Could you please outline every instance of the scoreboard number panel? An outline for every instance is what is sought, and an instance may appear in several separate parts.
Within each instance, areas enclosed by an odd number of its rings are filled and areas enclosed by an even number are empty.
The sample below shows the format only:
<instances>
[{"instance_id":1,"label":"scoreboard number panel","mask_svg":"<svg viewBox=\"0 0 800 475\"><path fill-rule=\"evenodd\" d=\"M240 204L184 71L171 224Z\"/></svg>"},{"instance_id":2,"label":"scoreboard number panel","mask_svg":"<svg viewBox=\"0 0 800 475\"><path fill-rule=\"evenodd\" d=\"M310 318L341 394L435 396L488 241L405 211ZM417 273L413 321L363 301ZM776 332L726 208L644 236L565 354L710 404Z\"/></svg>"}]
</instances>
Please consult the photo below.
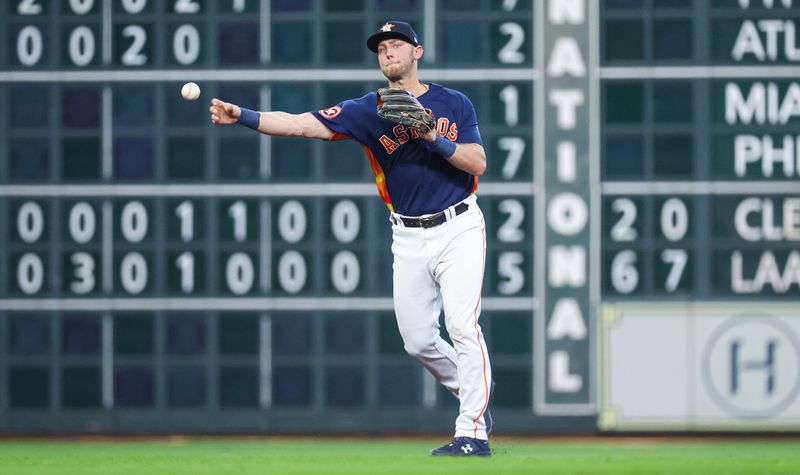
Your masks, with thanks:
<instances>
[{"instance_id":1,"label":"scoreboard number panel","mask_svg":"<svg viewBox=\"0 0 800 475\"><path fill-rule=\"evenodd\" d=\"M359 147L253 136L241 129L210 127L201 102L189 103L178 98L180 70L196 71L205 97L223 97L251 107L304 113L377 88L374 54L342 45L342 30L357 44L384 18L354 16L353 5L330 2L292 2L169 0L14 0L0 23L10 40L0 53L0 95L10 98L11 110L0 116L1 159L11 159L0 170L2 197L0 318L16 321L49 311L47 323L30 330L40 336L59 331L77 335L74 344L93 348L91 370L81 372L77 360L48 362L28 372L0 357L0 371L39 381L25 396L46 406L54 399L60 409L143 409L139 423L148 424L148 409L160 407L265 409L288 406L337 405L347 400L392 407L391 398L365 399L370 387L405 396L415 408L436 399L404 356L406 378L386 378L375 370L397 366L402 347L373 366L363 366L364 353L379 347L371 322L376 314L386 319L396 340L391 304L391 240L387 209L378 196L371 170ZM514 334L514 343L495 370L515 377L518 395L505 403L516 409L531 408L531 344L521 329L532 329L530 310L535 306L532 245L534 220L534 22L533 1L482 1L468 3L440 2L435 6L454 18L433 23L425 67L433 71L449 66L467 67L467 75L455 81L435 72L430 79L466 92L476 107L491 165L478 192L487 223L486 322L498 335ZM426 19L423 2L399 2L392 6L423 33ZM338 341L355 341L361 349L355 360L339 345L318 348L317 326ZM341 372L360 374L350 387L316 383L317 375L333 382ZM300 353L275 338L295 321L288 337L300 337ZM69 387L50 384L45 374L71 375ZM44 74L33 81L6 79L5 73ZM331 80L325 73L332 68L347 79ZM321 363L329 354L338 359L331 369ZM13 413L25 405L15 398L8 407ZM472 55L464 45L471 40L480 54ZM264 367L275 351L275 369ZM231 69L250 79L232 79ZM113 351L113 364L103 359Z\"/></svg>"},{"instance_id":2,"label":"scoreboard number panel","mask_svg":"<svg viewBox=\"0 0 800 475\"><path fill-rule=\"evenodd\" d=\"M272 207L274 219L272 236L276 238L273 247L273 278L277 285L276 291L291 295L314 290L319 290L316 270L322 263L322 258L319 254L320 249L310 245L309 239L320 239L320 234L316 219L317 203L309 199L274 200ZM316 250L313 259L310 254Z\"/></svg>"},{"instance_id":3,"label":"scoreboard number panel","mask_svg":"<svg viewBox=\"0 0 800 475\"><path fill-rule=\"evenodd\" d=\"M425 40L420 79L464 91L475 106L489 163L477 189L487 238L481 321L493 354L494 375L508 389L492 410L513 412L512 431L559 424L586 430L633 427L611 402L628 403L638 385L619 378L629 363L616 356L659 331L669 343L694 348L699 359L707 337L725 334L742 312L762 308L784 324L745 326L770 339L778 327L792 331L800 292L800 83L797 2L750 0L620 2L503 0L388 2L214 0L12 0L2 4L0 62L0 132L0 337L13 343L0 357L0 430L23 426L30 407L121 412L108 430L130 431L161 424L162 408L225 410L232 427L291 428L272 409L311 409L327 415L357 401L355 410L379 411L387 427L407 427L395 405L421 410L449 404L404 355L393 318L391 229L368 162L357 144L262 137L240 127L213 127L206 118L206 100L215 96L255 109L303 113L363 94L382 85L373 54L362 47L365 37L388 16L407 19ZM711 406L713 397L696 393L700 413L741 423L739 416ZM190 102L179 97L180 85L189 80L201 84L202 100ZM657 351L640 358L658 367L671 355ZM322 418L331 430L349 430L338 417ZM220 422L198 412L190 415L211 429ZM656 387L664 383L655 375L636 374ZM651 421L639 429L668 428ZM692 321L703 331L684 333ZM136 422L124 417L138 407ZM712 364L725 366L720 352ZM432 419L424 430L440 429Z\"/></svg>"},{"instance_id":4,"label":"scoreboard number panel","mask_svg":"<svg viewBox=\"0 0 800 475\"><path fill-rule=\"evenodd\" d=\"M530 137L518 136L501 136L494 139L489 145L492 156L498 159L488 164L486 174L491 177L524 182L530 182L532 178L531 163L532 146Z\"/></svg>"},{"instance_id":5,"label":"scoreboard number panel","mask_svg":"<svg viewBox=\"0 0 800 475\"><path fill-rule=\"evenodd\" d=\"M49 66L69 68L86 68L110 63L121 66L140 67L156 64L160 60L165 60L170 67L208 65L210 48L204 44L204 38L208 37L206 25L195 21L204 11L205 2L177 0L164 14L172 20L165 25L158 19L163 17L154 9L158 2L145 0L120 0L114 3L113 24L105 25L100 11L103 3L98 0L75 0L57 5L65 19L56 25L57 33L46 24L51 3L34 0L17 0L16 15L12 16L12 56L18 65L26 67ZM163 37L169 38L169 47L165 56L159 48L157 59L155 45ZM60 51L52 52L50 37L57 34ZM234 12L245 12L242 3L232 5ZM113 35L113 51L105 39L109 34ZM50 64L57 58L58 64Z\"/></svg>"},{"instance_id":6,"label":"scoreboard number panel","mask_svg":"<svg viewBox=\"0 0 800 475\"><path fill-rule=\"evenodd\" d=\"M690 285L694 280L694 265L693 250L695 246L693 223L697 218L693 210L694 197L690 196L677 196L644 199L630 196L607 196L604 211L604 239L607 243L604 247L604 291L609 295L653 295L686 294L700 290Z\"/></svg>"},{"instance_id":7,"label":"scoreboard number panel","mask_svg":"<svg viewBox=\"0 0 800 475\"><path fill-rule=\"evenodd\" d=\"M325 234L329 249L326 259L329 268L328 277L325 288L327 292L333 292L343 295L364 295L371 269L369 268L365 250L369 248L369 243L365 237L366 233L361 222L365 219L366 204L363 199L351 199L345 198L334 202L325 203L325 211L322 216L330 217L325 224L326 230Z\"/></svg>"},{"instance_id":8,"label":"scoreboard number panel","mask_svg":"<svg viewBox=\"0 0 800 475\"><path fill-rule=\"evenodd\" d=\"M66 295L82 296L97 295L102 291L102 210L99 203L83 200L79 201L65 200L62 204L63 214L66 218L62 224L59 239L62 243L61 264L62 271L60 281L62 285L61 294Z\"/></svg>"},{"instance_id":9,"label":"scoreboard number panel","mask_svg":"<svg viewBox=\"0 0 800 475\"><path fill-rule=\"evenodd\" d=\"M51 272L50 262L51 250L47 244L53 233L51 229L52 225L51 202L43 200L38 201L32 200L19 201L11 200L9 208L8 230L12 230L9 237L8 249L10 253L7 279L11 284L9 293L29 296L49 291L46 285L53 280L48 277Z\"/></svg>"},{"instance_id":10,"label":"scoreboard number panel","mask_svg":"<svg viewBox=\"0 0 800 475\"><path fill-rule=\"evenodd\" d=\"M156 200L137 197L129 200L113 200L112 205L113 226L112 253L112 265L114 294L122 296L153 295L159 290L157 279L160 274L158 267L160 263L157 259L157 252L155 248L155 236L161 234L161 223L156 218ZM158 252L159 259L162 252Z\"/></svg>"},{"instance_id":11,"label":"scoreboard number panel","mask_svg":"<svg viewBox=\"0 0 800 475\"><path fill-rule=\"evenodd\" d=\"M209 238L206 233L207 228L206 221L206 215L207 201L200 199L186 199L180 198L167 201L167 210L169 218L167 228L167 239L172 242L176 243L202 243Z\"/></svg>"},{"instance_id":12,"label":"scoreboard number panel","mask_svg":"<svg viewBox=\"0 0 800 475\"><path fill-rule=\"evenodd\" d=\"M114 25L114 64L121 66L132 67L141 67L146 66L155 61L153 43L155 30L152 22L140 22L136 24L128 24L125 22L116 21Z\"/></svg>"},{"instance_id":13,"label":"scoreboard number panel","mask_svg":"<svg viewBox=\"0 0 800 475\"><path fill-rule=\"evenodd\" d=\"M495 248L501 250L491 250L487 256L487 280L492 283L484 289L490 296L531 296L533 287L532 274L527 270L533 267L533 258L529 244L533 234L533 202L529 199L510 198L494 198L482 201L481 205L486 217L488 238L501 244Z\"/></svg>"}]
</instances>

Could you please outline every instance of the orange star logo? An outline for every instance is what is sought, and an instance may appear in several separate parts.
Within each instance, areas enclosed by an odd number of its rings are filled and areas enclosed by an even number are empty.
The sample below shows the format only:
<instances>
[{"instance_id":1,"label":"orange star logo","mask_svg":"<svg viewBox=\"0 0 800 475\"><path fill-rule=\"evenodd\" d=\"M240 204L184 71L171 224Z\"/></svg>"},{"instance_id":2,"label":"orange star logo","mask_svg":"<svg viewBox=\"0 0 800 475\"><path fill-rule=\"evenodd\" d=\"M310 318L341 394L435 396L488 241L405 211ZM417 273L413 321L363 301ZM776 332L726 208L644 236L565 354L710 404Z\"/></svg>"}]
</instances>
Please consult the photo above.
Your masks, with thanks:
<instances>
[{"instance_id":1,"label":"orange star logo","mask_svg":"<svg viewBox=\"0 0 800 475\"><path fill-rule=\"evenodd\" d=\"M392 30L396 25L392 24L387 22L387 23L382 26L381 29L382 32L387 32Z\"/></svg>"}]
</instances>

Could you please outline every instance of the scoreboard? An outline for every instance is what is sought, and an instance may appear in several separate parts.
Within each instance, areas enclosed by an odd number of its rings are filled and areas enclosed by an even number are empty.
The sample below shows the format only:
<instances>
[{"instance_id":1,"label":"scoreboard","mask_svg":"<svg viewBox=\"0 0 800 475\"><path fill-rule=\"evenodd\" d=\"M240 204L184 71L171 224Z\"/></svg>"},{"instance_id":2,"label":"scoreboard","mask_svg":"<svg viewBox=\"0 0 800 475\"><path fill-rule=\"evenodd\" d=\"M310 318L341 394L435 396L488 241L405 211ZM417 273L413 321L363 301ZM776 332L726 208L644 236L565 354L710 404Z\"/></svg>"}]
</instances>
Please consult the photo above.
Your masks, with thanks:
<instances>
[{"instance_id":1,"label":"scoreboard","mask_svg":"<svg viewBox=\"0 0 800 475\"><path fill-rule=\"evenodd\" d=\"M775 430L796 429L800 416L797 367L800 357L797 335L800 259L800 187L797 125L800 112L795 28L800 12L796 2L742 1L681 2L655 0L651 2L607 2L601 17L601 87L602 213L601 290L603 302L598 315L599 426L604 429L665 430Z\"/></svg>"},{"instance_id":2,"label":"scoreboard","mask_svg":"<svg viewBox=\"0 0 800 475\"><path fill-rule=\"evenodd\" d=\"M449 426L455 401L404 353L392 314L390 224L367 161L358 145L261 136L243 127L213 127L206 111L213 96L254 109L299 112L322 109L385 84L365 39L389 18L408 20L420 34L425 50L419 77L463 91L475 105L489 164L477 191L486 219L488 244L482 320L499 389L494 409L509 430L695 428L698 416L711 428L738 427L756 411L762 426L781 416L800 428L800 396L792 391L740 396L720 374L737 374L754 387L775 364L780 388L794 388L800 356L797 340L800 296L800 46L795 32L800 10L791 0L459 0L9 0L0 15L0 340L0 430L44 428L85 431L254 429L287 431L436 430ZM641 408L639 380L651 380L651 388L685 394L707 387L717 406L681 406L666 414ZM741 337L718 329L753 318L753 312L767 315L744 329L760 339L727 360L715 356ZM709 357L686 361L684 377L661 377L676 351ZM200 84L203 96L193 103L180 98L180 86L189 80ZM648 352L641 345L661 336L679 346ZM704 331L679 333L702 320ZM776 343L765 360L762 340Z\"/></svg>"}]
</instances>

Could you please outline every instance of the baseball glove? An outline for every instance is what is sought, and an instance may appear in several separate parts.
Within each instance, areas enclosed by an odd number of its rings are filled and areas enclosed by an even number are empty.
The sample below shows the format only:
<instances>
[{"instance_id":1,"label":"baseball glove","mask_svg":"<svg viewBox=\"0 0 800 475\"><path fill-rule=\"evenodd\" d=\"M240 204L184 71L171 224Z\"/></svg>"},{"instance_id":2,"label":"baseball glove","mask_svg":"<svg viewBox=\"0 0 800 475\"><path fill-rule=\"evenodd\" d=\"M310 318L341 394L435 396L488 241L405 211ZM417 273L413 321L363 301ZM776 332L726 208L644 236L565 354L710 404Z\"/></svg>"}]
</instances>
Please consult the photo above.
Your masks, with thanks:
<instances>
[{"instance_id":1,"label":"baseball glove","mask_svg":"<svg viewBox=\"0 0 800 475\"><path fill-rule=\"evenodd\" d=\"M378 90L378 115L388 120L416 130L421 133L427 133L435 127L435 120L431 115L410 92L402 88L382 88Z\"/></svg>"}]
</instances>

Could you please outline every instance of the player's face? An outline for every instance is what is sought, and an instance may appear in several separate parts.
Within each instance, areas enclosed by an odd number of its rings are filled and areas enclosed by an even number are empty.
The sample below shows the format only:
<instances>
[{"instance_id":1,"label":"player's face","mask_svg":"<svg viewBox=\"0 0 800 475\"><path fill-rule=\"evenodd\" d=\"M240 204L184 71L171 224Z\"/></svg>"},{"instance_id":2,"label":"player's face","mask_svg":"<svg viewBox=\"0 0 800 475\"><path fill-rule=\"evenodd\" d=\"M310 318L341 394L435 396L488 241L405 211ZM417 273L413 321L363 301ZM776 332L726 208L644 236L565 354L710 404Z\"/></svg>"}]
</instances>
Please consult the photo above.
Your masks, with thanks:
<instances>
[{"instance_id":1,"label":"player's face","mask_svg":"<svg viewBox=\"0 0 800 475\"><path fill-rule=\"evenodd\" d=\"M378 59L381 70L385 77L390 81L397 81L407 77L412 70L417 58L418 49L422 49L400 39L387 39L378 44Z\"/></svg>"}]
</instances>

